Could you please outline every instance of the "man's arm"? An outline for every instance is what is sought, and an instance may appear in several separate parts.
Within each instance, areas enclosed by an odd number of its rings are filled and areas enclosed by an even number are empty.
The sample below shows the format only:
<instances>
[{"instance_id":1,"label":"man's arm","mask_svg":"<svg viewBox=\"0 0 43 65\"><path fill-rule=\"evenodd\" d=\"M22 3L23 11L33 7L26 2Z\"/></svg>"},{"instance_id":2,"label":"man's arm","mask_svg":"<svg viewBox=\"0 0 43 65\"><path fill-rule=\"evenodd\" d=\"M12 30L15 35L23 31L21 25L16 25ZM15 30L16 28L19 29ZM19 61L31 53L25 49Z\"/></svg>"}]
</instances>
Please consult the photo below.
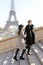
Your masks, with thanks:
<instances>
[{"instance_id":1,"label":"man's arm","mask_svg":"<svg viewBox=\"0 0 43 65\"><path fill-rule=\"evenodd\" d=\"M26 36L24 39L25 40L27 36L27 27L26 25L24 33Z\"/></svg>"},{"instance_id":2,"label":"man's arm","mask_svg":"<svg viewBox=\"0 0 43 65\"><path fill-rule=\"evenodd\" d=\"M24 34L27 34L27 25L25 28Z\"/></svg>"}]
</instances>

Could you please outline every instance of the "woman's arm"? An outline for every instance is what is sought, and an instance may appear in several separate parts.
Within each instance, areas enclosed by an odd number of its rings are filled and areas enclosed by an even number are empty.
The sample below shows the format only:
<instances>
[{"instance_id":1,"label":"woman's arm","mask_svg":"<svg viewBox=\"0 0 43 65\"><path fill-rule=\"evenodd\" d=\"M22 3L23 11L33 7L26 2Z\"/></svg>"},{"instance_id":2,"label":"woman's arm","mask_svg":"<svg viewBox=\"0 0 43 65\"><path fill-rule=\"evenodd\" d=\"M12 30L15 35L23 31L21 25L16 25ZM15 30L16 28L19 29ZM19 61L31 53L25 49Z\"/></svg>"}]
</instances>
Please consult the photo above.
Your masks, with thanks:
<instances>
[{"instance_id":1,"label":"woman's arm","mask_svg":"<svg viewBox=\"0 0 43 65\"><path fill-rule=\"evenodd\" d=\"M23 30L21 30L21 34L24 39L26 36L27 35L25 35Z\"/></svg>"}]
</instances>

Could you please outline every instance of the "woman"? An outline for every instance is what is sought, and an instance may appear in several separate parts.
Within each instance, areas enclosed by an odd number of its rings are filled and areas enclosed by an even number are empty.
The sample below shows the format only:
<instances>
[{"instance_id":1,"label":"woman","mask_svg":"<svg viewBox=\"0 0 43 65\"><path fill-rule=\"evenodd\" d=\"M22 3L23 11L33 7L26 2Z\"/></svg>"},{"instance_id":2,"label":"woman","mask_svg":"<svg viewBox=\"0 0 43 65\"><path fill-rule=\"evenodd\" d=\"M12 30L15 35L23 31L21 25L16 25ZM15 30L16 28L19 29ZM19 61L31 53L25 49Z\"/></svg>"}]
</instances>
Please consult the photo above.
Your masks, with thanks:
<instances>
[{"instance_id":1,"label":"woman","mask_svg":"<svg viewBox=\"0 0 43 65\"><path fill-rule=\"evenodd\" d=\"M18 34L18 42L16 46L17 48L14 58L17 62L17 55L20 49L21 50L22 49L23 50L21 55L20 58L20 59L24 60L26 58L23 58L23 56L25 52L25 47L22 42L22 39L25 37L23 33L23 25L22 24L18 26L20 27L17 29L19 29Z\"/></svg>"}]
</instances>

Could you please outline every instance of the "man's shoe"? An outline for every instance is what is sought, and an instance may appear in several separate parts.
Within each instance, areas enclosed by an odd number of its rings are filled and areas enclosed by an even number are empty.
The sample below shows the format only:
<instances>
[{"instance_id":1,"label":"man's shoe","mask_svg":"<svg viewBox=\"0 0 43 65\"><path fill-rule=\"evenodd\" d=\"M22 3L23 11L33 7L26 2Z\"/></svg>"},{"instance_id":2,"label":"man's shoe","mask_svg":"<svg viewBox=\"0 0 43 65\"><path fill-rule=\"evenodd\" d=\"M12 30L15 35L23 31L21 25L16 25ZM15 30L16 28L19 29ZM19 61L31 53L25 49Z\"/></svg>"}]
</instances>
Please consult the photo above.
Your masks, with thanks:
<instances>
[{"instance_id":1,"label":"man's shoe","mask_svg":"<svg viewBox=\"0 0 43 65\"><path fill-rule=\"evenodd\" d=\"M27 55L34 55L31 53L27 53Z\"/></svg>"},{"instance_id":2,"label":"man's shoe","mask_svg":"<svg viewBox=\"0 0 43 65\"><path fill-rule=\"evenodd\" d=\"M16 55L13 59L17 61Z\"/></svg>"},{"instance_id":3,"label":"man's shoe","mask_svg":"<svg viewBox=\"0 0 43 65\"><path fill-rule=\"evenodd\" d=\"M20 56L20 60L24 60L26 59Z\"/></svg>"}]
</instances>

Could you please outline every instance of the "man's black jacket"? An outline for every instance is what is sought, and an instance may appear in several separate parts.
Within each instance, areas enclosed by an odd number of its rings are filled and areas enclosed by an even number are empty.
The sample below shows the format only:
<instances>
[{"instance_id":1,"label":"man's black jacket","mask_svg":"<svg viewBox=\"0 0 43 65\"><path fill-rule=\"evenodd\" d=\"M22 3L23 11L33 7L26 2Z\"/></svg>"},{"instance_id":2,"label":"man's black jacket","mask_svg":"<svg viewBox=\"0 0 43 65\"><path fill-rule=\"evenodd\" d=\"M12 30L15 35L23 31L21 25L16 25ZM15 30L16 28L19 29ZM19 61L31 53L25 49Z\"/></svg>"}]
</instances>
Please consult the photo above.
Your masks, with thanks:
<instances>
[{"instance_id":1,"label":"man's black jacket","mask_svg":"<svg viewBox=\"0 0 43 65\"><path fill-rule=\"evenodd\" d=\"M27 25L25 29L25 32L23 32L27 35L26 36L25 40L26 38L26 44L28 44L30 46L35 43L35 35L33 31L33 29L34 25L32 24L31 26Z\"/></svg>"}]
</instances>

